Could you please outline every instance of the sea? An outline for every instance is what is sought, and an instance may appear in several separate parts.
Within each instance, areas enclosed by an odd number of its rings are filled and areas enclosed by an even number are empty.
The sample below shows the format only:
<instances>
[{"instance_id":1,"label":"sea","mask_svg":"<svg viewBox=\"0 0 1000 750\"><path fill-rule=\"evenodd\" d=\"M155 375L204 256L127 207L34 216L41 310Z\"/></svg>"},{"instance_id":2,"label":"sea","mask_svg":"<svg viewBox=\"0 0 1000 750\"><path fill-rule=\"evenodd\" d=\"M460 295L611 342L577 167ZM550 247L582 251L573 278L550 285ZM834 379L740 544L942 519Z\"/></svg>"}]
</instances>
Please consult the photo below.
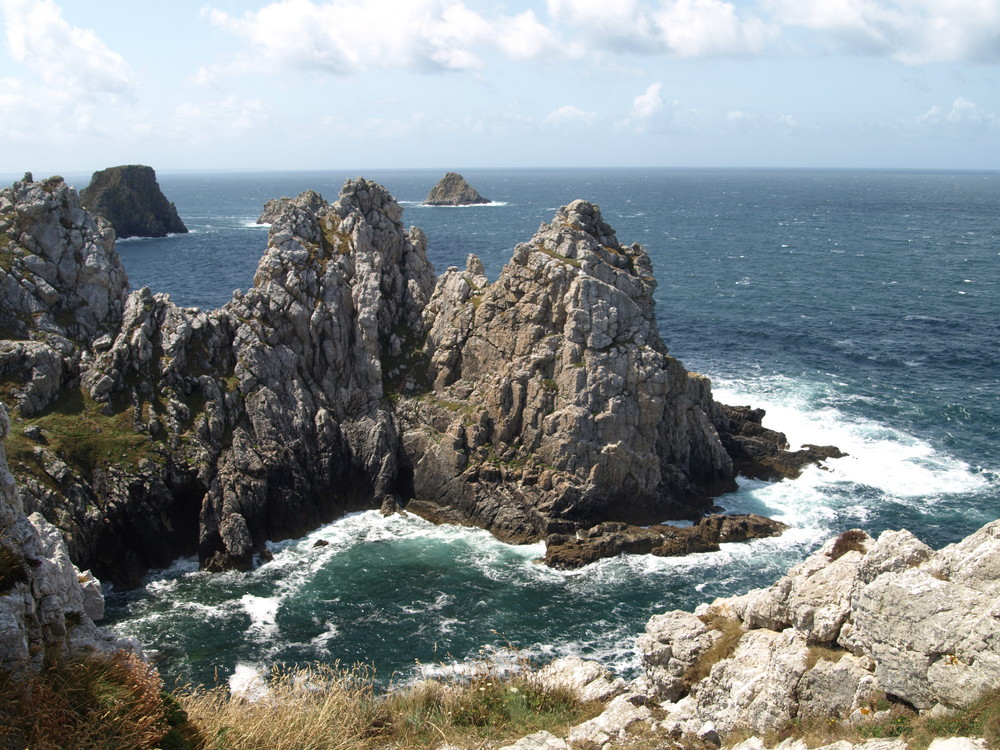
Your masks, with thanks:
<instances>
[{"instance_id":1,"label":"sea","mask_svg":"<svg viewBox=\"0 0 1000 750\"><path fill-rule=\"evenodd\" d=\"M656 311L663 338L687 368L710 376L717 400L766 408L765 425L786 432L792 444L836 444L849 455L779 484L740 479L739 490L716 500L727 512L760 512L792 526L782 537L726 546L718 552L671 559L624 555L566 573L540 566L541 545L510 546L478 529L432 525L414 516L383 518L376 511L348 515L302 538L271 543L272 559L249 572L205 573L189 558L151 574L138 590L106 592L110 627L145 644L167 677L187 682L243 684L282 664L332 663L369 666L386 685L462 671L481 658L546 660L569 654L598 660L620 675L635 676L640 668L633 642L650 616L769 585L832 535L855 527L873 534L905 527L935 548L958 541L1000 513L1000 172L660 169L464 170L463 175L491 204L464 208L425 207L420 203L444 171L159 173L159 183L190 229L190 234L117 243L133 287L168 293L178 305L213 309L250 286L269 231L255 222L265 200L314 189L333 202L346 178L364 176L383 184L404 207L403 224L421 226L429 237L428 256L439 273L477 253L494 280L518 243L526 241L560 206L580 197L597 203L622 242L640 242L650 252L657 280Z\"/></svg>"}]
</instances>

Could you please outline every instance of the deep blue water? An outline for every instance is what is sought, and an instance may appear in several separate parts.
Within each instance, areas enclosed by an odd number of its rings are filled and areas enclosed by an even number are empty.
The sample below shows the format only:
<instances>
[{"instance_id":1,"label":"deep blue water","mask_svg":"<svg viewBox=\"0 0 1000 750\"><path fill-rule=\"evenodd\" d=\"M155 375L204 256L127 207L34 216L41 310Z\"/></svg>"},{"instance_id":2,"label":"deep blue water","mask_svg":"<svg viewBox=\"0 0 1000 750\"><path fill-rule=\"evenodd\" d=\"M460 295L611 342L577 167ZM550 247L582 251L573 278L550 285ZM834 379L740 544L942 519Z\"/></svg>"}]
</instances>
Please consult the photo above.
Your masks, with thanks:
<instances>
[{"instance_id":1,"label":"deep blue water","mask_svg":"<svg viewBox=\"0 0 1000 750\"><path fill-rule=\"evenodd\" d=\"M765 406L770 426L785 430L793 443L837 443L851 456L779 485L745 482L739 492L719 500L728 509L760 511L794 525L786 535L683 560L619 557L568 575L534 564L541 547L510 548L475 530L431 526L421 521L360 513L298 540L274 545L275 560L248 574L200 574L189 559L156 576L140 591L109 597L116 628L160 650L166 672L203 681L259 669L275 661L372 662L383 676L445 669L508 643L540 656L573 653L601 657L626 672L635 665L630 643L651 614L767 584L832 534L857 525L871 533L905 526L934 546L948 545L1000 513L1000 173L704 170L470 170L462 173L494 205L468 208L428 208L419 204L442 173L426 171L364 173L385 185L404 206L404 223L421 226L429 236L429 255L439 272L476 252L494 279L516 243L527 240L558 206L580 197L597 203L621 240L646 245L658 280L657 312L664 338L688 368L710 375L720 400ZM133 285L170 293L177 304L215 308L249 285L266 243L266 229L253 224L265 200L314 188L332 202L348 173L159 174L161 188L174 203L192 234L117 245ZM317 537L332 543L313 550Z\"/></svg>"}]
</instances>

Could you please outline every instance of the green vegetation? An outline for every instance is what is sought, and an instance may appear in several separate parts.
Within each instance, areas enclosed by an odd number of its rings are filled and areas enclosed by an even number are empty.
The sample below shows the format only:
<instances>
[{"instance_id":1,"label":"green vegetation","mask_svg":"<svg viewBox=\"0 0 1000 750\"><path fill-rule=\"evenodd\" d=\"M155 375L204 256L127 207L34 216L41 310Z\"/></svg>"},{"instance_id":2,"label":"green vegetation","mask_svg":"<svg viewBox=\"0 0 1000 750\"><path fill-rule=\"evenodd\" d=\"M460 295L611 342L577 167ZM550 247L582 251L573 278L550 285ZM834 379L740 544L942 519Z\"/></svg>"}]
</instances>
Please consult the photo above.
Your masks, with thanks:
<instances>
[{"instance_id":1,"label":"green vegetation","mask_svg":"<svg viewBox=\"0 0 1000 750\"><path fill-rule=\"evenodd\" d=\"M136 432L129 408L107 416L102 411L102 406L79 389L63 390L55 402L40 415L24 420L24 426L38 426L45 438L48 451L91 480L94 467L107 464L132 467L151 455L152 442L146 435ZM21 430L11 432L6 441L8 459L13 463L17 463L36 474L42 470L34 453L35 444L24 436Z\"/></svg>"},{"instance_id":2,"label":"green vegetation","mask_svg":"<svg viewBox=\"0 0 1000 750\"><path fill-rule=\"evenodd\" d=\"M580 270L583 267L579 260L573 258L569 258L547 248L540 244L536 244L534 249L558 261L569 265Z\"/></svg>"}]
</instances>

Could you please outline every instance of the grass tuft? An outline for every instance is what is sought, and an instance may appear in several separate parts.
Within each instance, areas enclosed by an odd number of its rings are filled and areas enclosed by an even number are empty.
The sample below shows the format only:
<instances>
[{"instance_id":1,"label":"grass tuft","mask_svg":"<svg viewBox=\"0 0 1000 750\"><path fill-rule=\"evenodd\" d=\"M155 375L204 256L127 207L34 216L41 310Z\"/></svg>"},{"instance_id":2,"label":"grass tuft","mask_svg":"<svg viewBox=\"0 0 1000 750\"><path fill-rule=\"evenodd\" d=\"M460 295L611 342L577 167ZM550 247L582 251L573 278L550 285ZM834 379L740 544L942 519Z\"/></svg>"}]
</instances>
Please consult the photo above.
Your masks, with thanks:
<instances>
[{"instance_id":1,"label":"grass tuft","mask_svg":"<svg viewBox=\"0 0 1000 750\"><path fill-rule=\"evenodd\" d=\"M161 681L156 670L131 652L121 651L113 655L93 655L49 666L38 675L31 676L0 674L0 747L43 749L72 747L76 750L141 750L156 748L170 729L164 710Z\"/></svg>"},{"instance_id":2,"label":"grass tuft","mask_svg":"<svg viewBox=\"0 0 1000 750\"><path fill-rule=\"evenodd\" d=\"M837 537L828 555L830 560L834 561L851 551L856 551L864 554L868 551L865 545L866 535L863 531L857 529L853 529L844 532Z\"/></svg>"}]
</instances>

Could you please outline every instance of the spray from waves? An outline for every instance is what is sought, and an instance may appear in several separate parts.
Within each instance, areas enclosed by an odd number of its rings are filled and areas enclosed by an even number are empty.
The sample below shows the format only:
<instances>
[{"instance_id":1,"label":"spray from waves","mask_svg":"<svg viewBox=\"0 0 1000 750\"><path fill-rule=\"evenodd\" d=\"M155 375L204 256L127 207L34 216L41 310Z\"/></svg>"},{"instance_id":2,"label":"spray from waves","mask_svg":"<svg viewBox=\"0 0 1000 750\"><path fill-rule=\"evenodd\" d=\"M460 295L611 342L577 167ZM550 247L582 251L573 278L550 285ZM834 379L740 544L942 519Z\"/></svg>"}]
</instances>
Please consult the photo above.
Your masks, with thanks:
<instances>
[{"instance_id":1,"label":"spray from waves","mask_svg":"<svg viewBox=\"0 0 1000 750\"><path fill-rule=\"evenodd\" d=\"M867 418L853 407L853 398L840 392L835 383L820 383L775 376L750 381L717 379L713 388L716 398L723 403L751 403L766 410L765 426L785 433L793 450L807 443L836 445L848 456L830 461L823 467L809 467L798 480L771 484L741 479L740 491L719 501L731 512L758 512L779 519L819 540L852 524L864 527L879 517L890 525L893 512L903 520L915 513L940 512L951 505L967 504L967 497L990 491L996 480L995 474L977 469L929 440Z\"/></svg>"}]
</instances>

